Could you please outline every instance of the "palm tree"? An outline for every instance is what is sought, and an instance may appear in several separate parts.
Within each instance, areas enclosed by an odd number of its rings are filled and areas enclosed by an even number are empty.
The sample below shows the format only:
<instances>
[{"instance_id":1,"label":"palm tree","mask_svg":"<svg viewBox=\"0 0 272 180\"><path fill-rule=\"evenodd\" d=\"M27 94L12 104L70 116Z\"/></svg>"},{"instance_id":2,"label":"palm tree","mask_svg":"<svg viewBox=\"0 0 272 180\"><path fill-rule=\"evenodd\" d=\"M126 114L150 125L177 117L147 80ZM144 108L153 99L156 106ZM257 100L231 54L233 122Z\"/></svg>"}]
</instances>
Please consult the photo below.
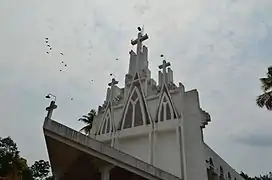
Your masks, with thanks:
<instances>
[{"instance_id":1,"label":"palm tree","mask_svg":"<svg viewBox=\"0 0 272 180\"><path fill-rule=\"evenodd\" d=\"M267 108L265 109L272 111L272 66L268 68L267 77L263 78L260 78L261 83L262 85L261 87L263 91L263 94L259 95L256 100L257 105L262 108L265 107Z\"/></svg>"},{"instance_id":2,"label":"palm tree","mask_svg":"<svg viewBox=\"0 0 272 180\"><path fill-rule=\"evenodd\" d=\"M87 115L83 115L82 117L77 120L80 121L81 121L86 124L83 128L80 129L80 131L82 131L87 135L89 135L92 128L94 118L96 115L96 111L93 109L91 109L89 113Z\"/></svg>"}]
</instances>

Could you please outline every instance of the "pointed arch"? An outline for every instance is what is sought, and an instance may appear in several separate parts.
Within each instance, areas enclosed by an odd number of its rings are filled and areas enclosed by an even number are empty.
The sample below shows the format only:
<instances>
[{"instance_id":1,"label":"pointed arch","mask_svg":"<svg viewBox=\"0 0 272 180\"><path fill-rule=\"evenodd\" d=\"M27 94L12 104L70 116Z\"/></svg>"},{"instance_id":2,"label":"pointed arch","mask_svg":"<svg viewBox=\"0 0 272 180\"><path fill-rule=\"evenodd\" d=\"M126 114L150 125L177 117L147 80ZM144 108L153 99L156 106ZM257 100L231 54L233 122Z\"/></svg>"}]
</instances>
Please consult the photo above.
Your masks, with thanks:
<instances>
[{"instance_id":1,"label":"pointed arch","mask_svg":"<svg viewBox=\"0 0 272 180\"><path fill-rule=\"evenodd\" d=\"M220 167L220 177L224 177L224 171L221 165Z\"/></svg>"},{"instance_id":2,"label":"pointed arch","mask_svg":"<svg viewBox=\"0 0 272 180\"><path fill-rule=\"evenodd\" d=\"M163 85L161 93L161 97L160 98L158 107L157 111L157 115L155 121L156 122L163 122L161 121L176 119L178 116L178 114L171 99L171 96L170 96L166 86L164 85Z\"/></svg>"},{"instance_id":3,"label":"pointed arch","mask_svg":"<svg viewBox=\"0 0 272 180\"><path fill-rule=\"evenodd\" d=\"M103 117L99 128L97 132L98 135L112 133L114 130L114 123L112 122L111 113L110 107L109 105L106 109L106 110Z\"/></svg>"},{"instance_id":4,"label":"pointed arch","mask_svg":"<svg viewBox=\"0 0 272 180\"><path fill-rule=\"evenodd\" d=\"M150 117L148 112L146 103L144 95L142 89L141 84L138 73L136 73L133 79L134 79L131 85L128 98L127 97L126 105L125 105L121 121L118 127L118 130L130 128L143 125L150 124Z\"/></svg>"}]
</instances>

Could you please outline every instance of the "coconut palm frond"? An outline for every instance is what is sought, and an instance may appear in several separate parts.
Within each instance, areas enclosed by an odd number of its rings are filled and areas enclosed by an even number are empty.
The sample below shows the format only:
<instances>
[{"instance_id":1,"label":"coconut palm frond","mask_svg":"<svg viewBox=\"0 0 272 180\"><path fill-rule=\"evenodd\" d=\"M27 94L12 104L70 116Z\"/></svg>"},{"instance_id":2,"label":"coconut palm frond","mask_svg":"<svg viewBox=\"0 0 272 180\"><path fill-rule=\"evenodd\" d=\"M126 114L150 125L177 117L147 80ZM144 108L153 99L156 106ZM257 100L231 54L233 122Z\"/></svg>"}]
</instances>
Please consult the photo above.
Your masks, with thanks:
<instances>
[{"instance_id":1,"label":"coconut palm frond","mask_svg":"<svg viewBox=\"0 0 272 180\"><path fill-rule=\"evenodd\" d=\"M261 95L258 96L256 100L257 105L262 108L265 107L269 110L272 110L272 91L270 92L266 92Z\"/></svg>"},{"instance_id":2,"label":"coconut palm frond","mask_svg":"<svg viewBox=\"0 0 272 180\"><path fill-rule=\"evenodd\" d=\"M80 129L80 131L86 133L84 134L89 135L92 128L92 125L88 125L84 126L84 127Z\"/></svg>"},{"instance_id":3,"label":"coconut palm frond","mask_svg":"<svg viewBox=\"0 0 272 180\"><path fill-rule=\"evenodd\" d=\"M262 108L264 107L266 100L266 93L263 94L258 96L256 100L257 105Z\"/></svg>"},{"instance_id":4,"label":"coconut palm frond","mask_svg":"<svg viewBox=\"0 0 272 180\"><path fill-rule=\"evenodd\" d=\"M270 94L267 98L265 104L265 108L266 106L267 110L272 111L272 92L268 93Z\"/></svg>"},{"instance_id":5,"label":"coconut palm frond","mask_svg":"<svg viewBox=\"0 0 272 180\"><path fill-rule=\"evenodd\" d=\"M272 77L270 78L260 78L261 84L262 82L262 87L261 88L265 91L270 90L272 87Z\"/></svg>"},{"instance_id":6,"label":"coconut palm frond","mask_svg":"<svg viewBox=\"0 0 272 180\"><path fill-rule=\"evenodd\" d=\"M83 115L82 117L77 120L80 121L86 124L86 126L85 126L79 130L83 132L87 135L89 135L92 128L92 126L94 119L96 115L96 111L93 109L91 109L89 113L87 115Z\"/></svg>"},{"instance_id":7,"label":"coconut palm frond","mask_svg":"<svg viewBox=\"0 0 272 180\"><path fill-rule=\"evenodd\" d=\"M86 124L89 124L90 123L89 119L85 118L79 118L78 121L80 121Z\"/></svg>"}]
</instances>

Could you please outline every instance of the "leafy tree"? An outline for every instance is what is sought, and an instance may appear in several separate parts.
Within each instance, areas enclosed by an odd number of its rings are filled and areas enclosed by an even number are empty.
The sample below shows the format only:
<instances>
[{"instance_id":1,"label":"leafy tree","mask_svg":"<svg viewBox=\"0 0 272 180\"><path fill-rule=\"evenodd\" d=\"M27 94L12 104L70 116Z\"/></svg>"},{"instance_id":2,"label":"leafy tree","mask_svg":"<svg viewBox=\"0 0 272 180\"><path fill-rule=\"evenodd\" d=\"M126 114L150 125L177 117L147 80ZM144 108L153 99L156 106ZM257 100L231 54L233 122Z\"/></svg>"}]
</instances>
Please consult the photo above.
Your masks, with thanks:
<instances>
[{"instance_id":1,"label":"leafy tree","mask_svg":"<svg viewBox=\"0 0 272 180\"><path fill-rule=\"evenodd\" d=\"M93 122L94 119L96 115L96 111L93 109L91 109L89 113L87 115L83 115L82 117L77 120L80 121L86 124L83 128L80 129L80 131L82 131L87 135L89 135L92 128Z\"/></svg>"},{"instance_id":2,"label":"leafy tree","mask_svg":"<svg viewBox=\"0 0 272 180\"><path fill-rule=\"evenodd\" d=\"M265 109L272 111L272 66L268 68L267 77L261 78L260 79L262 86L261 84L262 91L263 89L263 94L259 95L256 100L257 105L262 108L265 107L267 108Z\"/></svg>"},{"instance_id":3,"label":"leafy tree","mask_svg":"<svg viewBox=\"0 0 272 180\"><path fill-rule=\"evenodd\" d=\"M25 159L20 156L18 148L16 144L10 137L4 138L0 138L0 177L4 177L8 175L21 175L22 179L23 180L51 180L55 179L51 176L48 176L50 167L49 162L43 160L37 161L30 167L28 167L26 159Z\"/></svg>"},{"instance_id":4,"label":"leafy tree","mask_svg":"<svg viewBox=\"0 0 272 180\"><path fill-rule=\"evenodd\" d=\"M40 160L38 161L34 161L36 162L32 165L30 169L32 170L33 176L35 180L41 179L42 180L49 176L48 175L50 171L50 166L48 161Z\"/></svg>"}]
</instances>

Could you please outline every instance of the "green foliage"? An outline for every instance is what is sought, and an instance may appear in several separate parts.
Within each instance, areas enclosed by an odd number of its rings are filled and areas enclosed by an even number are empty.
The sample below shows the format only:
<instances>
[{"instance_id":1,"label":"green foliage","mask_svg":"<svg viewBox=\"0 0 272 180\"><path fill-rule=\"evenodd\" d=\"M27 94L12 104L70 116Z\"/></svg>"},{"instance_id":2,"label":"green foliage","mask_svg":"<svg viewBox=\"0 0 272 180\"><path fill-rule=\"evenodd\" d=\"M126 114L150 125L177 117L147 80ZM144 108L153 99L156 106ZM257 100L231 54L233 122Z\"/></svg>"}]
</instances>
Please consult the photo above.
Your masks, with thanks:
<instances>
[{"instance_id":1,"label":"green foliage","mask_svg":"<svg viewBox=\"0 0 272 180\"><path fill-rule=\"evenodd\" d=\"M265 175L261 175L258 177L254 176L256 177L249 177L246 173L242 172L239 174L246 180L272 180L272 174L270 171L269 173Z\"/></svg>"},{"instance_id":2,"label":"green foliage","mask_svg":"<svg viewBox=\"0 0 272 180\"><path fill-rule=\"evenodd\" d=\"M47 177L50 171L50 167L49 162L42 160L38 160L40 161L35 161L35 162L31 167L30 169L32 170L33 176L35 180L38 179L43 179Z\"/></svg>"},{"instance_id":3,"label":"green foliage","mask_svg":"<svg viewBox=\"0 0 272 180\"><path fill-rule=\"evenodd\" d=\"M37 161L30 167L28 167L27 162L24 158L20 157L19 151L17 146L15 142L9 137L5 138L0 138L0 176L4 177L5 176L11 173L17 173L21 174L22 178L22 180L51 180L55 179L51 176L48 176L48 175L50 171L50 167L49 162L43 160Z\"/></svg>"},{"instance_id":4,"label":"green foliage","mask_svg":"<svg viewBox=\"0 0 272 180\"><path fill-rule=\"evenodd\" d=\"M82 131L87 135L89 135L92 128L93 122L94 119L96 115L96 111L93 109L91 109L89 113L87 115L83 115L82 117L77 120L80 121L86 124L83 128L80 129L80 131Z\"/></svg>"},{"instance_id":5,"label":"green foliage","mask_svg":"<svg viewBox=\"0 0 272 180\"><path fill-rule=\"evenodd\" d=\"M257 105L262 108L265 107L267 108L265 109L272 111L272 66L268 68L267 77L261 78L260 79L261 83L261 87L263 91L263 94L259 95L256 100Z\"/></svg>"}]
</instances>

